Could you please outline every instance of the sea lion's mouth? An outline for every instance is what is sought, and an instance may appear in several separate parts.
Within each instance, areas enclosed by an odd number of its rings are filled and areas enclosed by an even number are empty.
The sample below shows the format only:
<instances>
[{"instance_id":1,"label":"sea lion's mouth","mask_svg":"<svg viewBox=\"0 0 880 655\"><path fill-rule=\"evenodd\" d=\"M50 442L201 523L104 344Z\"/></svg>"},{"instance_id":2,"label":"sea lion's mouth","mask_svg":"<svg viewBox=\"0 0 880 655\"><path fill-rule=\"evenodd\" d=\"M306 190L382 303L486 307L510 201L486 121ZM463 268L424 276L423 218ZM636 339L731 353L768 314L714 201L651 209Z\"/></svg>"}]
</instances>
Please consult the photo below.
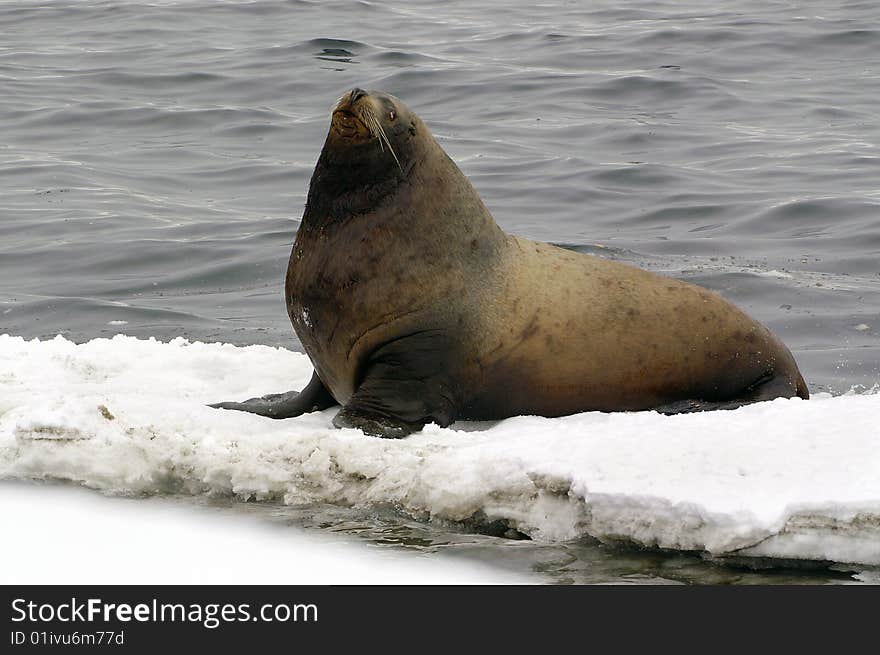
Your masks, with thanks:
<instances>
[{"instance_id":1,"label":"sea lion's mouth","mask_svg":"<svg viewBox=\"0 0 880 655\"><path fill-rule=\"evenodd\" d=\"M347 109L338 109L333 112L332 123L334 130L341 136L348 138L352 138L358 136L372 136L371 132L365 123L361 120L359 116Z\"/></svg>"},{"instance_id":2,"label":"sea lion's mouth","mask_svg":"<svg viewBox=\"0 0 880 655\"><path fill-rule=\"evenodd\" d=\"M356 106L360 103L350 101L342 106L338 106L333 111L331 122L334 131L340 136L347 139L369 139L374 136L373 131L365 119L363 113L363 108Z\"/></svg>"},{"instance_id":3,"label":"sea lion's mouth","mask_svg":"<svg viewBox=\"0 0 880 655\"><path fill-rule=\"evenodd\" d=\"M375 129L373 117L375 113L368 92L356 87L343 95L338 101L332 112L331 122L334 132L341 137L358 141L363 141L378 136Z\"/></svg>"},{"instance_id":4,"label":"sea lion's mouth","mask_svg":"<svg viewBox=\"0 0 880 655\"><path fill-rule=\"evenodd\" d=\"M340 98L332 113L331 120L331 131L340 138L356 143L362 143L373 139L377 139L380 150L384 152L386 148L402 172L402 167L378 116L377 108L371 99L369 93L359 88L354 88Z\"/></svg>"}]
</instances>

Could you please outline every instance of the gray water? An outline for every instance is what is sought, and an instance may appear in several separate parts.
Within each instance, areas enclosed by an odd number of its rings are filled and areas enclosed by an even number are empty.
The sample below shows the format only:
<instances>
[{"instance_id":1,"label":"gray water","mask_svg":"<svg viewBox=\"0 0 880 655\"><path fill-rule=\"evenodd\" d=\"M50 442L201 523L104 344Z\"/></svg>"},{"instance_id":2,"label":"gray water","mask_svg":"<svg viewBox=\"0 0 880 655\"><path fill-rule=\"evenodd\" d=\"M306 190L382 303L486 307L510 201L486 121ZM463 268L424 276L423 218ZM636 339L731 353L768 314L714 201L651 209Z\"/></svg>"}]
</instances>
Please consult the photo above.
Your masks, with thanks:
<instances>
[{"instance_id":1,"label":"gray water","mask_svg":"<svg viewBox=\"0 0 880 655\"><path fill-rule=\"evenodd\" d=\"M839 393L880 383L880 10L874 2L632 2L494 3L303 1L137 3L86 0L39 5L27 2L0 4L0 333L84 341L114 333L299 348L284 310L282 276L334 100L353 85L390 91L418 113L471 180L505 231L630 262L713 288L770 327L793 351L812 391ZM612 561L598 578L615 581L653 571L650 557L673 563L680 556L618 553L583 544L570 546L581 569ZM477 549L487 557L537 567L515 543L487 536ZM712 581L718 568L698 559L692 581ZM420 525L421 539L448 539L448 528ZM350 520L385 526L375 517L351 514Z\"/></svg>"}]
</instances>

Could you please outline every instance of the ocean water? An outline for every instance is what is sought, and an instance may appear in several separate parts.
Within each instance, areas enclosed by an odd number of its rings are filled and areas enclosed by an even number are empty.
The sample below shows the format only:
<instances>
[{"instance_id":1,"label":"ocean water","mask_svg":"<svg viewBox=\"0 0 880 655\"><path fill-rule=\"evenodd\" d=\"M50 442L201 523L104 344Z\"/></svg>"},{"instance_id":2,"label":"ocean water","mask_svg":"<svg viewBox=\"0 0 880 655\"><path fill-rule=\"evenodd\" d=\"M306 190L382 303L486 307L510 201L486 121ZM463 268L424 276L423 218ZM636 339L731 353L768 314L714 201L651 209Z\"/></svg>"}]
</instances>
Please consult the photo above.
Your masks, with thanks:
<instances>
[{"instance_id":1,"label":"ocean water","mask_svg":"<svg viewBox=\"0 0 880 655\"><path fill-rule=\"evenodd\" d=\"M215 2L17 2L0 6L0 333L46 338L59 334L77 342L114 334L299 347L283 307L283 274L332 105L351 86L385 90L398 96L422 117L477 189L501 226L509 232L628 262L704 285L724 295L770 327L792 349L811 390L838 394L880 383L880 10L873 2L633 2L490 3L305 1ZM679 556L611 551L595 545L545 546L470 536L480 557L541 568L525 551L555 548L553 561L573 561L555 581L622 581L628 576L655 576L658 566L675 566ZM391 517L333 511L321 526L355 524L351 529L407 542L446 544L449 530ZM685 581L749 581L755 573L727 571L692 557Z\"/></svg>"}]
</instances>

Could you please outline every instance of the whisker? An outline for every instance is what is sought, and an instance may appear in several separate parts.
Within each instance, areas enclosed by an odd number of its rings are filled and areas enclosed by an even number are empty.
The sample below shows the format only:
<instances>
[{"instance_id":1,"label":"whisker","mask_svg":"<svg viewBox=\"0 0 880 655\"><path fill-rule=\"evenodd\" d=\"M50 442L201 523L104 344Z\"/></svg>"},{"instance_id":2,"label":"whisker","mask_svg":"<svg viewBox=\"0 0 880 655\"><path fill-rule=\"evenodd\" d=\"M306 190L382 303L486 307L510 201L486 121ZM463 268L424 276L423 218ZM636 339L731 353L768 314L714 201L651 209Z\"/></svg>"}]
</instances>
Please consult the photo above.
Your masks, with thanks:
<instances>
[{"instance_id":1,"label":"whisker","mask_svg":"<svg viewBox=\"0 0 880 655\"><path fill-rule=\"evenodd\" d=\"M376 137L379 143L381 152L384 152L384 147L387 146L399 169L403 171L402 166L387 136L372 107L367 106L362 109L360 113L360 118L368 128L372 135Z\"/></svg>"},{"instance_id":2,"label":"whisker","mask_svg":"<svg viewBox=\"0 0 880 655\"><path fill-rule=\"evenodd\" d=\"M378 130L380 137L380 144L382 139L384 139L385 143L388 147L391 154L398 166L401 172L403 171L402 167L395 153L385 132L380 123L376 122L376 126Z\"/></svg>"},{"instance_id":3,"label":"whisker","mask_svg":"<svg viewBox=\"0 0 880 655\"><path fill-rule=\"evenodd\" d=\"M365 114L365 116L368 127L373 135L376 136L380 146L380 150L384 153L384 146L383 141L379 135L381 127L378 122L374 113L371 111Z\"/></svg>"},{"instance_id":4,"label":"whisker","mask_svg":"<svg viewBox=\"0 0 880 655\"><path fill-rule=\"evenodd\" d=\"M341 104L343 99L346 97L347 93L345 93L340 96L333 104L330 109L331 113L338 109L340 104Z\"/></svg>"}]
</instances>

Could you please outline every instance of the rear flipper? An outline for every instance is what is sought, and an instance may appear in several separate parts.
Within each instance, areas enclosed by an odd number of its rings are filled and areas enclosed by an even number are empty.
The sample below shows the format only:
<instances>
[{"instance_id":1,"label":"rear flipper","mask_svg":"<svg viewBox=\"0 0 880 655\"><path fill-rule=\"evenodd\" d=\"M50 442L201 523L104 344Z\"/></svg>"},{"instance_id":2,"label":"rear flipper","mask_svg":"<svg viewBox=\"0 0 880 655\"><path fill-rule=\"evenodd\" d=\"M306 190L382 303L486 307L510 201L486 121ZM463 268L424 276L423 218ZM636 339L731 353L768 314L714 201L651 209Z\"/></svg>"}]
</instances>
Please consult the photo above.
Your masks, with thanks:
<instances>
[{"instance_id":1,"label":"rear flipper","mask_svg":"<svg viewBox=\"0 0 880 655\"><path fill-rule=\"evenodd\" d=\"M666 404L653 408L653 411L667 415L671 415L719 410L731 410L759 401L753 400L727 401L721 402L690 399Z\"/></svg>"},{"instance_id":2,"label":"rear flipper","mask_svg":"<svg viewBox=\"0 0 880 655\"><path fill-rule=\"evenodd\" d=\"M338 404L320 380L316 373L313 373L311 380L301 392L293 391L253 398L240 402L227 401L208 405L214 408L237 410L248 412L276 419L290 418L314 411L319 411Z\"/></svg>"},{"instance_id":3,"label":"rear flipper","mask_svg":"<svg viewBox=\"0 0 880 655\"><path fill-rule=\"evenodd\" d=\"M797 378L793 380L785 375L778 375L768 374L748 387L740 398L718 401L713 401L697 399L690 399L678 401L653 408L657 412L668 415L718 410L730 410L758 402L780 398L790 398L795 396L805 399L809 399L809 392L801 374L797 371Z\"/></svg>"}]
</instances>

